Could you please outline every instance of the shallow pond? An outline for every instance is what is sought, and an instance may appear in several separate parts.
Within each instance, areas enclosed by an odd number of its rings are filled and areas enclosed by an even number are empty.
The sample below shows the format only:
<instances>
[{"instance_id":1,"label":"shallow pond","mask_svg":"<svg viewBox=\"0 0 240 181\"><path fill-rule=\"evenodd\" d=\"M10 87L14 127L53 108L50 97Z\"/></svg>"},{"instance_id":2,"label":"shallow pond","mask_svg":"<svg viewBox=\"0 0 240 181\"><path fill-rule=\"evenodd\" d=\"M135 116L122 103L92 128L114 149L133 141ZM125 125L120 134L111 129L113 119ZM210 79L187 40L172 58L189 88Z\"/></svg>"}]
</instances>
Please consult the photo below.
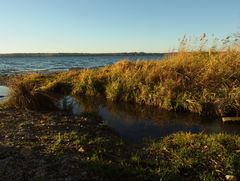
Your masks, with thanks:
<instances>
[{"instance_id":1,"label":"shallow pond","mask_svg":"<svg viewBox=\"0 0 240 181\"><path fill-rule=\"evenodd\" d=\"M0 86L0 103L6 100L9 94L10 90L8 87L4 86Z\"/></svg>"},{"instance_id":2,"label":"shallow pond","mask_svg":"<svg viewBox=\"0 0 240 181\"><path fill-rule=\"evenodd\" d=\"M105 100L95 99L86 99L74 98L70 96L66 96L60 100L59 105L60 109L69 111L75 115L79 115L83 112L94 112L101 116L107 125L114 129L123 138L127 140L132 142L136 142L144 138L159 138L174 133L181 131L195 133L219 133L240 134L240 125L232 124L223 124L220 118L206 117L200 117L199 115L188 113L178 113L166 111L157 108L146 106L142 106L124 103L116 104L109 102Z\"/></svg>"}]
</instances>

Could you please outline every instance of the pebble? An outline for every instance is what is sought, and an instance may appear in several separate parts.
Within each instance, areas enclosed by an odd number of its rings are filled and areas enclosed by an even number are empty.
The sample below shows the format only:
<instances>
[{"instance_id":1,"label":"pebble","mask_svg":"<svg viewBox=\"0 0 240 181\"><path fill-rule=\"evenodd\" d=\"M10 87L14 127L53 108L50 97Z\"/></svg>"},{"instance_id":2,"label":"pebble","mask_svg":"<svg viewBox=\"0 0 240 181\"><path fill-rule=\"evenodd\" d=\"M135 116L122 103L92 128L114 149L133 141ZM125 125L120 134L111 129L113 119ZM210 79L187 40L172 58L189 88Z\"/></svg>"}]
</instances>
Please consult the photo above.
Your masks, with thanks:
<instances>
[{"instance_id":1,"label":"pebble","mask_svg":"<svg viewBox=\"0 0 240 181\"><path fill-rule=\"evenodd\" d=\"M226 175L225 177L227 181L237 181L238 180L237 177L236 177L233 175Z\"/></svg>"},{"instance_id":2,"label":"pebble","mask_svg":"<svg viewBox=\"0 0 240 181\"><path fill-rule=\"evenodd\" d=\"M81 153L84 153L86 151L82 148L84 147L81 147L77 150Z\"/></svg>"}]
</instances>

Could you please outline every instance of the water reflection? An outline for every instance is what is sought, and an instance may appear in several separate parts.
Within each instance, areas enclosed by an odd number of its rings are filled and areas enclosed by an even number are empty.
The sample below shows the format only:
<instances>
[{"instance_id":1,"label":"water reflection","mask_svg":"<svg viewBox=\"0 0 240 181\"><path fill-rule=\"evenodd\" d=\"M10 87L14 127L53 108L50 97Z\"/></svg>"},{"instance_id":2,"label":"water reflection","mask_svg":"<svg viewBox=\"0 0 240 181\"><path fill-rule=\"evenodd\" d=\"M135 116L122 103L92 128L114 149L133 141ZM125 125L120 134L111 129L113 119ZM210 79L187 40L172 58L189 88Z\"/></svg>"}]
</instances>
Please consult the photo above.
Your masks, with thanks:
<instances>
[{"instance_id":1,"label":"water reflection","mask_svg":"<svg viewBox=\"0 0 240 181\"><path fill-rule=\"evenodd\" d=\"M99 114L104 120L107 125L113 128L124 138L130 141L135 142L147 137L154 138L158 138L174 133L181 131L187 132L198 133L202 132L205 133L217 133L224 132L234 134L240 134L240 125L223 124L220 119L216 118L206 117L201 117L195 114L185 113L177 113L165 111L157 108L146 106L142 106L130 104L123 103L117 104L101 99L93 99L89 98L85 99L78 98L74 98L70 96L67 96L60 100L59 105L61 109L69 111L75 115L79 115L83 112L95 112Z\"/></svg>"},{"instance_id":2,"label":"water reflection","mask_svg":"<svg viewBox=\"0 0 240 181\"><path fill-rule=\"evenodd\" d=\"M0 103L6 100L8 95L9 95L10 91L10 89L8 87L4 86L0 86Z\"/></svg>"}]
</instances>

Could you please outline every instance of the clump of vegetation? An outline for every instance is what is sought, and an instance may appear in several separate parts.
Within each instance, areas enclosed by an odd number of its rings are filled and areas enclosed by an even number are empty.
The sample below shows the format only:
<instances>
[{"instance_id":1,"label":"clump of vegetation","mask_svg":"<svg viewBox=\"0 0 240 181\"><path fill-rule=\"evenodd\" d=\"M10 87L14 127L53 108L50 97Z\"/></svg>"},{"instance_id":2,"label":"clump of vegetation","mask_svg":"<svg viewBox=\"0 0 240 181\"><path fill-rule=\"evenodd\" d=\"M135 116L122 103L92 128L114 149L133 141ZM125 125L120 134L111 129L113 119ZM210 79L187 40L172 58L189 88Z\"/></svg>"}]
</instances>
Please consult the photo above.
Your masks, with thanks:
<instances>
[{"instance_id":1,"label":"clump of vegetation","mask_svg":"<svg viewBox=\"0 0 240 181\"><path fill-rule=\"evenodd\" d=\"M45 92L38 89L37 86L41 81L42 80L40 76L37 75L39 74L29 74L31 75L23 76L11 79L10 86L12 91L9 99L7 103L8 106L22 109L39 110L51 110L55 109L55 105L53 99L47 94Z\"/></svg>"},{"instance_id":2,"label":"clump of vegetation","mask_svg":"<svg viewBox=\"0 0 240 181\"><path fill-rule=\"evenodd\" d=\"M120 61L112 65L95 69L88 69L76 71L72 71L43 76L41 75L35 75L35 80L31 76L26 76L25 79L30 79L33 81L25 81L26 89L31 89L33 84L34 89L39 90L45 93L52 93L71 94L79 96L100 96L112 101L120 101L131 102L156 106L167 110L178 111L188 111L201 114L236 115L240 113L240 53L238 48L239 42L227 37L224 43L224 48L217 45L215 38L213 45L209 47L205 33L200 39L198 46L193 45L191 50L188 45L188 39L184 37L178 53L168 55L161 60L151 61L139 61L133 62L126 60ZM17 92L24 92L23 88ZM18 90L18 86L14 89Z\"/></svg>"}]
</instances>

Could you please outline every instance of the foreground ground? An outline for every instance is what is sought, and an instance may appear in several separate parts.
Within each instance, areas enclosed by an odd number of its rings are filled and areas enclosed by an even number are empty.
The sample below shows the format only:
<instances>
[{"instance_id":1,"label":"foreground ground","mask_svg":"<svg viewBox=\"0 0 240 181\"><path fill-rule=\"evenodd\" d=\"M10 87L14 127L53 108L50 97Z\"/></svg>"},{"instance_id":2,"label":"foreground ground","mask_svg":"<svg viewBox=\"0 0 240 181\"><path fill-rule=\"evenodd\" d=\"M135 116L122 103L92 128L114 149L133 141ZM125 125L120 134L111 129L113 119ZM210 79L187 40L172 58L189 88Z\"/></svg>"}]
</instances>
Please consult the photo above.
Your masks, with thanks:
<instances>
[{"instance_id":1,"label":"foreground ground","mask_svg":"<svg viewBox=\"0 0 240 181\"><path fill-rule=\"evenodd\" d=\"M197 134L181 133L172 135L160 140L147 140L137 145L133 145L122 140L119 137L114 131L107 127L97 115L91 114L84 114L78 117L74 117L62 112L42 112L22 111L14 109L0 109L0 180L114 180L160 180L225 180L225 175L233 175L240 178L240 137L221 134L208 136L203 134Z\"/></svg>"}]
</instances>

